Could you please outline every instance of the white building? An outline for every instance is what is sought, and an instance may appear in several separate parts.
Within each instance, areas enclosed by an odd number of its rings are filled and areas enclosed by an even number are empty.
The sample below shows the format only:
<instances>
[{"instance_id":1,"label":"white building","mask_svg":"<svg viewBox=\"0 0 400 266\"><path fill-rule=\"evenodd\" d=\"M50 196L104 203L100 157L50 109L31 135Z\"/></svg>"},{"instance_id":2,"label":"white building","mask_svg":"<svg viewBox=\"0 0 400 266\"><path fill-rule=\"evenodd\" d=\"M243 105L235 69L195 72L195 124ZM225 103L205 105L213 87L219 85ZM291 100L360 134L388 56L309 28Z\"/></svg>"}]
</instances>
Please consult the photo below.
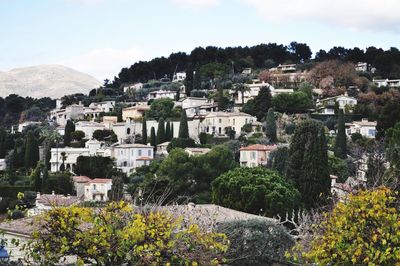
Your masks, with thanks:
<instances>
[{"instance_id":1,"label":"white building","mask_svg":"<svg viewBox=\"0 0 400 266\"><path fill-rule=\"evenodd\" d=\"M153 147L151 146L139 144L121 144L114 147L112 156L115 160L117 168L121 169L123 172L128 174L133 172L138 167L150 164L154 157Z\"/></svg>"},{"instance_id":2,"label":"white building","mask_svg":"<svg viewBox=\"0 0 400 266\"><path fill-rule=\"evenodd\" d=\"M108 153L100 153L101 149L102 143L96 140L90 140L85 143L85 148L73 148L69 147L59 148L51 148L51 157L50 161L51 167L51 172L57 172L62 170L61 166L64 162L64 169L68 171L72 171L76 165L78 156L94 156L98 155L100 156L103 154L106 156L110 156L111 152Z\"/></svg>"},{"instance_id":3,"label":"white building","mask_svg":"<svg viewBox=\"0 0 400 266\"><path fill-rule=\"evenodd\" d=\"M165 143L158 144L157 147L156 154L161 155L168 155L168 153L167 148L170 143L171 142L163 142Z\"/></svg>"},{"instance_id":4,"label":"white building","mask_svg":"<svg viewBox=\"0 0 400 266\"><path fill-rule=\"evenodd\" d=\"M319 113L331 115L335 114L335 107L337 103L338 107L346 112L348 108L351 113L351 108L353 108L356 104L357 106L357 99L355 98L344 95L333 97L317 100L317 109Z\"/></svg>"},{"instance_id":5,"label":"white building","mask_svg":"<svg viewBox=\"0 0 400 266\"><path fill-rule=\"evenodd\" d=\"M0 171L5 171L7 167L7 164L5 159L0 159Z\"/></svg>"},{"instance_id":6,"label":"white building","mask_svg":"<svg viewBox=\"0 0 400 266\"><path fill-rule=\"evenodd\" d=\"M181 101L181 106L184 111L185 109L188 118L201 117L203 117L207 115L207 113L216 111L217 109L217 104L214 104L213 101L210 101L206 98L190 97L188 97Z\"/></svg>"},{"instance_id":7,"label":"white building","mask_svg":"<svg viewBox=\"0 0 400 266\"><path fill-rule=\"evenodd\" d=\"M279 64L277 67L273 68L270 69L270 71L287 72L292 72L296 71L296 64Z\"/></svg>"},{"instance_id":8,"label":"white building","mask_svg":"<svg viewBox=\"0 0 400 266\"><path fill-rule=\"evenodd\" d=\"M146 103L142 103L135 106L133 106L122 109L122 117L123 121L134 120L141 120L144 115L146 111L150 110L150 106Z\"/></svg>"},{"instance_id":9,"label":"white building","mask_svg":"<svg viewBox=\"0 0 400 266\"><path fill-rule=\"evenodd\" d=\"M18 127L18 132L22 132L26 127L32 126L36 126L41 125L41 122L33 121L26 121L24 122L19 124Z\"/></svg>"},{"instance_id":10,"label":"white building","mask_svg":"<svg viewBox=\"0 0 400 266\"><path fill-rule=\"evenodd\" d=\"M85 133L85 137L86 139L90 139L93 137L93 133L97 130L102 130L106 129L105 125L100 123L87 121L80 121L75 123L75 130L77 131L81 131Z\"/></svg>"},{"instance_id":11,"label":"white building","mask_svg":"<svg viewBox=\"0 0 400 266\"><path fill-rule=\"evenodd\" d=\"M177 82L184 81L186 78L186 72L178 72L174 74L173 78L173 82Z\"/></svg>"},{"instance_id":12,"label":"white building","mask_svg":"<svg viewBox=\"0 0 400 266\"><path fill-rule=\"evenodd\" d=\"M143 88L143 83L134 83L136 84L132 84L124 86L123 89L123 90L125 94L128 90L132 90L135 91L139 90Z\"/></svg>"},{"instance_id":13,"label":"white building","mask_svg":"<svg viewBox=\"0 0 400 266\"><path fill-rule=\"evenodd\" d=\"M379 87L385 87L396 88L400 87L400 79L388 80L390 79L375 79L374 78L373 83Z\"/></svg>"},{"instance_id":14,"label":"white building","mask_svg":"<svg viewBox=\"0 0 400 266\"><path fill-rule=\"evenodd\" d=\"M61 109L57 108L50 111L50 118L51 120L56 122L61 126L65 126L68 120L79 120L84 118L84 106L81 104L75 104L68 106L64 109Z\"/></svg>"},{"instance_id":15,"label":"white building","mask_svg":"<svg viewBox=\"0 0 400 266\"><path fill-rule=\"evenodd\" d=\"M368 119L362 119L362 121L355 121L351 123L346 123L346 133L349 137L350 136L355 133L359 133L363 136L369 138L375 138L377 122L375 121L368 121Z\"/></svg>"},{"instance_id":16,"label":"white building","mask_svg":"<svg viewBox=\"0 0 400 266\"><path fill-rule=\"evenodd\" d=\"M148 96L148 100L157 99L167 98L172 99L174 100L176 97L176 91L164 90L157 90L159 91L154 91L149 93Z\"/></svg>"},{"instance_id":17,"label":"white building","mask_svg":"<svg viewBox=\"0 0 400 266\"><path fill-rule=\"evenodd\" d=\"M74 187L76 194L79 199L84 199L85 191L85 184L86 184L93 179L86 176L73 176L72 178Z\"/></svg>"},{"instance_id":18,"label":"white building","mask_svg":"<svg viewBox=\"0 0 400 266\"><path fill-rule=\"evenodd\" d=\"M206 154L212 150L208 148L197 148L189 147L184 149L187 154L188 152L189 156L195 156L202 155Z\"/></svg>"},{"instance_id":19,"label":"white building","mask_svg":"<svg viewBox=\"0 0 400 266\"><path fill-rule=\"evenodd\" d=\"M129 140L130 142L134 141L135 134L137 133L141 133L141 131L136 131L136 127L134 122L132 123L128 121L126 122L121 122L113 124L111 128L116 135L118 140L118 143L123 143Z\"/></svg>"},{"instance_id":20,"label":"white building","mask_svg":"<svg viewBox=\"0 0 400 266\"><path fill-rule=\"evenodd\" d=\"M246 147L242 147L240 150L240 165L243 167L256 167L262 165L266 165L268 161L270 153L278 148L278 146L274 145L270 145L254 144L256 145L251 145Z\"/></svg>"},{"instance_id":21,"label":"white building","mask_svg":"<svg viewBox=\"0 0 400 266\"><path fill-rule=\"evenodd\" d=\"M113 112L115 108L115 101L103 101L101 102L94 102L89 105L90 108L94 108L106 113Z\"/></svg>"},{"instance_id":22,"label":"white building","mask_svg":"<svg viewBox=\"0 0 400 266\"><path fill-rule=\"evenodd\" d=\"M108 179L96 178L92 180L91 180L85 184L84 189L84 201L100 201L104 202L109 200L108 193L111 189L112 185L112 179Z\"/></svg>"},{"instance_id":23,"label":"white building","mask_svg":"<svg viewBox=\"0 0 400 266\"><path fill-rule=\"evenodd\" d=\"M200 124L200 128L201 132L204 132L210 134L221 136L228 136L226 131L229 127L236 132L236 136L240 135L242 127L247 124L254 125L257 121L256 117L254 117L248 114L240 112L214 112L208 114Z\"/></svg>"}]
</instances>

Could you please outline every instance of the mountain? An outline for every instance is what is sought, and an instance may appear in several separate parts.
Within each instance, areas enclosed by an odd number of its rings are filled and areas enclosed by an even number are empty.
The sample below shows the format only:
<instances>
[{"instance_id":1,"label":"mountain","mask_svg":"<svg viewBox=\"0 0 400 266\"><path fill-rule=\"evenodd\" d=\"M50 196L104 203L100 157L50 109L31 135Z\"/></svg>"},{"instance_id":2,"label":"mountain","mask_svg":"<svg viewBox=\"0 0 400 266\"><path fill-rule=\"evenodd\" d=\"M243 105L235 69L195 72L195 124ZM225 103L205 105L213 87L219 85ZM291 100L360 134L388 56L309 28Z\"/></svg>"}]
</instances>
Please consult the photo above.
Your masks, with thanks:
<instances>
[{"instance_id":1,"label":"mountain","mask_svg":"<svg viewBox=\"0 0 400 266\"><path fill-rule=\"evenodd\" d=\"M101 83L93 77L89 75L61 65L38 65L40 66L35 66L13 69L7 72L0 72L0 96L5 97L10 94L17 94L21 96L29 96L35 98L48 97L55 98L59 98L65 95L77 93L83 93L87 94L91 89L99 87Z\"/></svg>"}]
</instances>

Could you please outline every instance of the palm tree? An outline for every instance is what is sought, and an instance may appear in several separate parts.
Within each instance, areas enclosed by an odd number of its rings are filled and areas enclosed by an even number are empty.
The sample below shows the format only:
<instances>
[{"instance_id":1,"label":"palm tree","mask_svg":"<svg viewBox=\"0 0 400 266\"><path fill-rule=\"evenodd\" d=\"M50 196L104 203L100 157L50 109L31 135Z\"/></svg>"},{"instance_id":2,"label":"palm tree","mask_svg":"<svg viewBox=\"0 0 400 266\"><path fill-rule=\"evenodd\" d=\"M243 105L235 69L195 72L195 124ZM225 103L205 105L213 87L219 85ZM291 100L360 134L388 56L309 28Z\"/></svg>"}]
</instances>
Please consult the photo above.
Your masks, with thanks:
<instances>
[{"instance_id":1,"label":"palm tree","mask_svg":"<svg viewBox=\"0 0 400 266\"><path fill-rule=\"evenodd\" d=\"M248 91L250 91L250 89L248 85L244 83L236 83L233 88L236 94L241 93L242 99L242 105L244 105L244 93Z\"/></svg>"}]
</instances>

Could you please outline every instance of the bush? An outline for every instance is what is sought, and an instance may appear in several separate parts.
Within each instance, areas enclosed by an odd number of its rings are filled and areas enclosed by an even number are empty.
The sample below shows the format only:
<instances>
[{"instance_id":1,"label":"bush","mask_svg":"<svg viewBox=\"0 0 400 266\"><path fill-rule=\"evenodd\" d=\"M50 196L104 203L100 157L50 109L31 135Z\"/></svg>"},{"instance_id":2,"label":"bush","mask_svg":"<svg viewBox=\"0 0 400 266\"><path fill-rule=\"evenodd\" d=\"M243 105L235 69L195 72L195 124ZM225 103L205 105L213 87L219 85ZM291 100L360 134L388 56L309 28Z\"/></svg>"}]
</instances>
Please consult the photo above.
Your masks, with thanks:
<instances>
[{"instance_id":1,"label":"bush","mask_svg":"<svg viewBox=\"0 0 400 266\"><path fill-rule=\"evenodd\" d=\"M9 218L13 220L24 218L25 216L24 212L20 210L16 209L16 210L11 211L9 215Z\"/></svg>"},{"instance_id":2,"label":"bush","mask_svg":"<svg viewBox=\"0 0 400 266\"><path fill-rule=\"evenodd\" d=\"M6 213L9 206L12 200L11 198L2 198L2 200L0 202L0 213Z\"/></svg>"},{"instance_id":3,"label":"bush","mask_svg":"<svg viewBox=\"0 0 400 266\"><path fill-rule=\"evenodd\" d=\"M196 145L194 140L190 138L173 138L170 143L167 147L167 151L169 152L174 149L177 148L181 148L183 149L189 147L195 147Z\"/></svg>"},{"instance_id":4,"label":"bush","mask_svg":"<svg viewBox=\"0 0 400 266\"><path fill-rule=\"evenodd\" d=\"M262 265L271 265L274 263L285 263L285 252L291 248L295 243L294 238L289 234L284 226L278 224L274 221L261 218L259 219L253 219L245 221L239 221L227 222L220 224L217 228L218 231L227 235L230 242L230 247L227 253L227 261L229 265L239 265L243 266Z\"/></svg>"},{"instance_id":5,"label":"bush","mask_svg":"<svg viewBox=\"0 0 400 266\"><path fill-rule=\"evenodd\" d=\"M15 199L17 198L17 194L20 192L29 191L27 190L32 190L32 187L30 186L18 186L4 185L0 185L0 197L5 197Z\"/></svg>"}]
</instances>

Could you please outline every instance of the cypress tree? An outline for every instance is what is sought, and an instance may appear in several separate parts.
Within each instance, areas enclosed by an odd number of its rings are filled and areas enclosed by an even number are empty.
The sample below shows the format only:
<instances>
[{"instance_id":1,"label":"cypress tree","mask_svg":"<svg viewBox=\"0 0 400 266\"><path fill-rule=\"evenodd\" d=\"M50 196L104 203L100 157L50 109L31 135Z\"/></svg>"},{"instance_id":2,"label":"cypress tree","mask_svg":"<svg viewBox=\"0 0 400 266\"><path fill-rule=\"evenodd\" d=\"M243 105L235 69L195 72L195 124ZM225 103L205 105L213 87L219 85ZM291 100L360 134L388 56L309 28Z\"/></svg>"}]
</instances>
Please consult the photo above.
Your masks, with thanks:
<instances>
[{"instance_id":1,"label":"cypress tree","mask_svg":"<svg viewBox=\"0 0 400 266\"><path fill-rule=\"evenodd\" d=\"M255 109L254 112L256 117L260 120L265 116L271 106L272 96L269 87L262 87L260 90L259 94L255 97L254 102Z\"/></svg>"},{"instance_id":2,"label":"cypress tree","mask_svg":"<svg viewBox=\"0 0 400 266\"><path fill-rule=\"evenodd\" d=\"M31 177L33 187L35 192L41 192L42 188L42 181L41 177L42 165L39 161L34 171L32 172Z\"/></svg>"},{"instance_id":3,"label":"cypress tree","mask_svg":"<svg viewBox=\"0 0 400 266\"><path fill-rule=\"evenodd\" d=\"M335 155L336 156L340 158L345 159L347 158L347 140L345 130L345 123L344 114L342 109L340 109L338 115L337 133L336 137L334 153Z\"/></svg>"},{"instance_id":4,"label":"cypress tree","mask_svg":"<svg viewBox=\"0 0 400 266\"><path fill-rule=\"evenodd\" d=\"M170 141L172 139L171 134L171 125L169 121L168 121L166 125L165 135L165 139L166 141Z\"/></svg>"},{"instance_id":5,"label":"cypress tree","mask_svg":"<svg viewBox=\"0 0 400 266\"><path fill-rule=\"evenodd\" d=\"M147 139L147 122L145 117L143 117L142 124L142 143L146 145L148 140Z\"/></svg>"},{"instance_id":6,"label":"cypress tree","mask_svg":"<svg viewBox=\"0 0 400 266\"><path fill-rule=\"evenodd\" d=\"M174 137L174 125L172 121L171 124L171 128L170 133L171 139L170 139L171 141Z\"/></svg>"},{"instance_id":7,"label":"cypress tree","mask_svg":"<svg viewBox=\"0 0 400 266\"><path fill-rule=\"evenodd\" d=\"M271 107L268 111L266 118L266 135L270 140L270 141L274 143L277 142L277 133L275 116L274 112L272 108Z\"/></svg>"},{"instance_id":8,"label":"cypress tree","mask_svg":"<svg viewBox=\"0 0 400 266\"><path fill-rule=\"evenodd\" d=\"M182 110L181 115L179 130L178 138L182 138L186 139L189 138L188 122L187 119L186 111L184 110Z\"/></svg>"},{"instance_id":9,"label":"cypress tree","mask_svg":"<svg viewBox=\"0 0 400 266\"><path fill-rule=\"evenodd\" d=\"M201 90L201 78L200 71L201 70L197 69L194 75L193 82L193 90ZM190 95L191 94L187 95L190 96Z\"/></svg>"},{"instance_id":10,"label":"cypress tree","mask_svg":"<svg viewBox=\"0 0 400 266\"><path fill-rule=\"evenodd\" d=\"M306 208L310 208L314 207L319 203L323 204L330 192L330 181L328 165L327 145L323 127L320 123L310 120L302 122L296 127L289 150L289 158L286 175L288 179L292 180L301 194L303 203Z\"/></svg>"},{"instance_id":11,"label":"cypress tree","mask_svg":"<svg viewBox=\"0 0 400 266\"><path fill-rule=\"evenodd\" d=\"M25 150L24 162L25 166L27 169L34 168L39 160L39 150L37 142L35 137L32 131L29 131L26 141Z\"/></svg>"},{"instance_id":12,"label":"cypress tree","mask_svg":"<svg viewBox=\"0 0 400 266\"><path fill-rule=\"evenodd\" d=\"M160 118L158 122L157 137L156 136L157 145L162 143L164 142L166 138L165 137L165 123L163 118Z\"/></svg>"},{"instance_id":13,"label":"cypress tree","mask_svg":"<svg viewBox=\"0 0 400 266\"><path fill-rule=\"evenodd\" d=\"M189 64L186 71L185 87L186 95L189 97L193 88L193 72L194 72L192 64Z\"/></svg>"},{"instance_id":14,"label":"cypress tree","mask_svg":"<svg viewBox=\"0 0 400 266\"><path fill-rule=\"evenodd\" d=\"M0 158L5 158L6 154L6 144L7 134L5 130L4 129L0 129Z\"/></svg>"},{"instance_id":15,"label":"cypress tree","mask_svg":"<svg viewBox=\"0 0 400 266\"><path fill-rule=\"evenodd\" d=\"M70 120L68 120L65 127L64 138L64 145L66 146L70 146L71 140L71 134L74 130L75 127L72 121Z\"/></svg>"},{"instance_id":16,"label":"cypress tree","mask_svg":"<svg viewBox=\"0 0 400 266\"><path fill-rule=\"evenodd\" d=\"M155 129L153 126L151 129L150 142L152 147L153 146L156 151L157 144L156 141L156 136Z\"/></svg>"}]
</instances>

